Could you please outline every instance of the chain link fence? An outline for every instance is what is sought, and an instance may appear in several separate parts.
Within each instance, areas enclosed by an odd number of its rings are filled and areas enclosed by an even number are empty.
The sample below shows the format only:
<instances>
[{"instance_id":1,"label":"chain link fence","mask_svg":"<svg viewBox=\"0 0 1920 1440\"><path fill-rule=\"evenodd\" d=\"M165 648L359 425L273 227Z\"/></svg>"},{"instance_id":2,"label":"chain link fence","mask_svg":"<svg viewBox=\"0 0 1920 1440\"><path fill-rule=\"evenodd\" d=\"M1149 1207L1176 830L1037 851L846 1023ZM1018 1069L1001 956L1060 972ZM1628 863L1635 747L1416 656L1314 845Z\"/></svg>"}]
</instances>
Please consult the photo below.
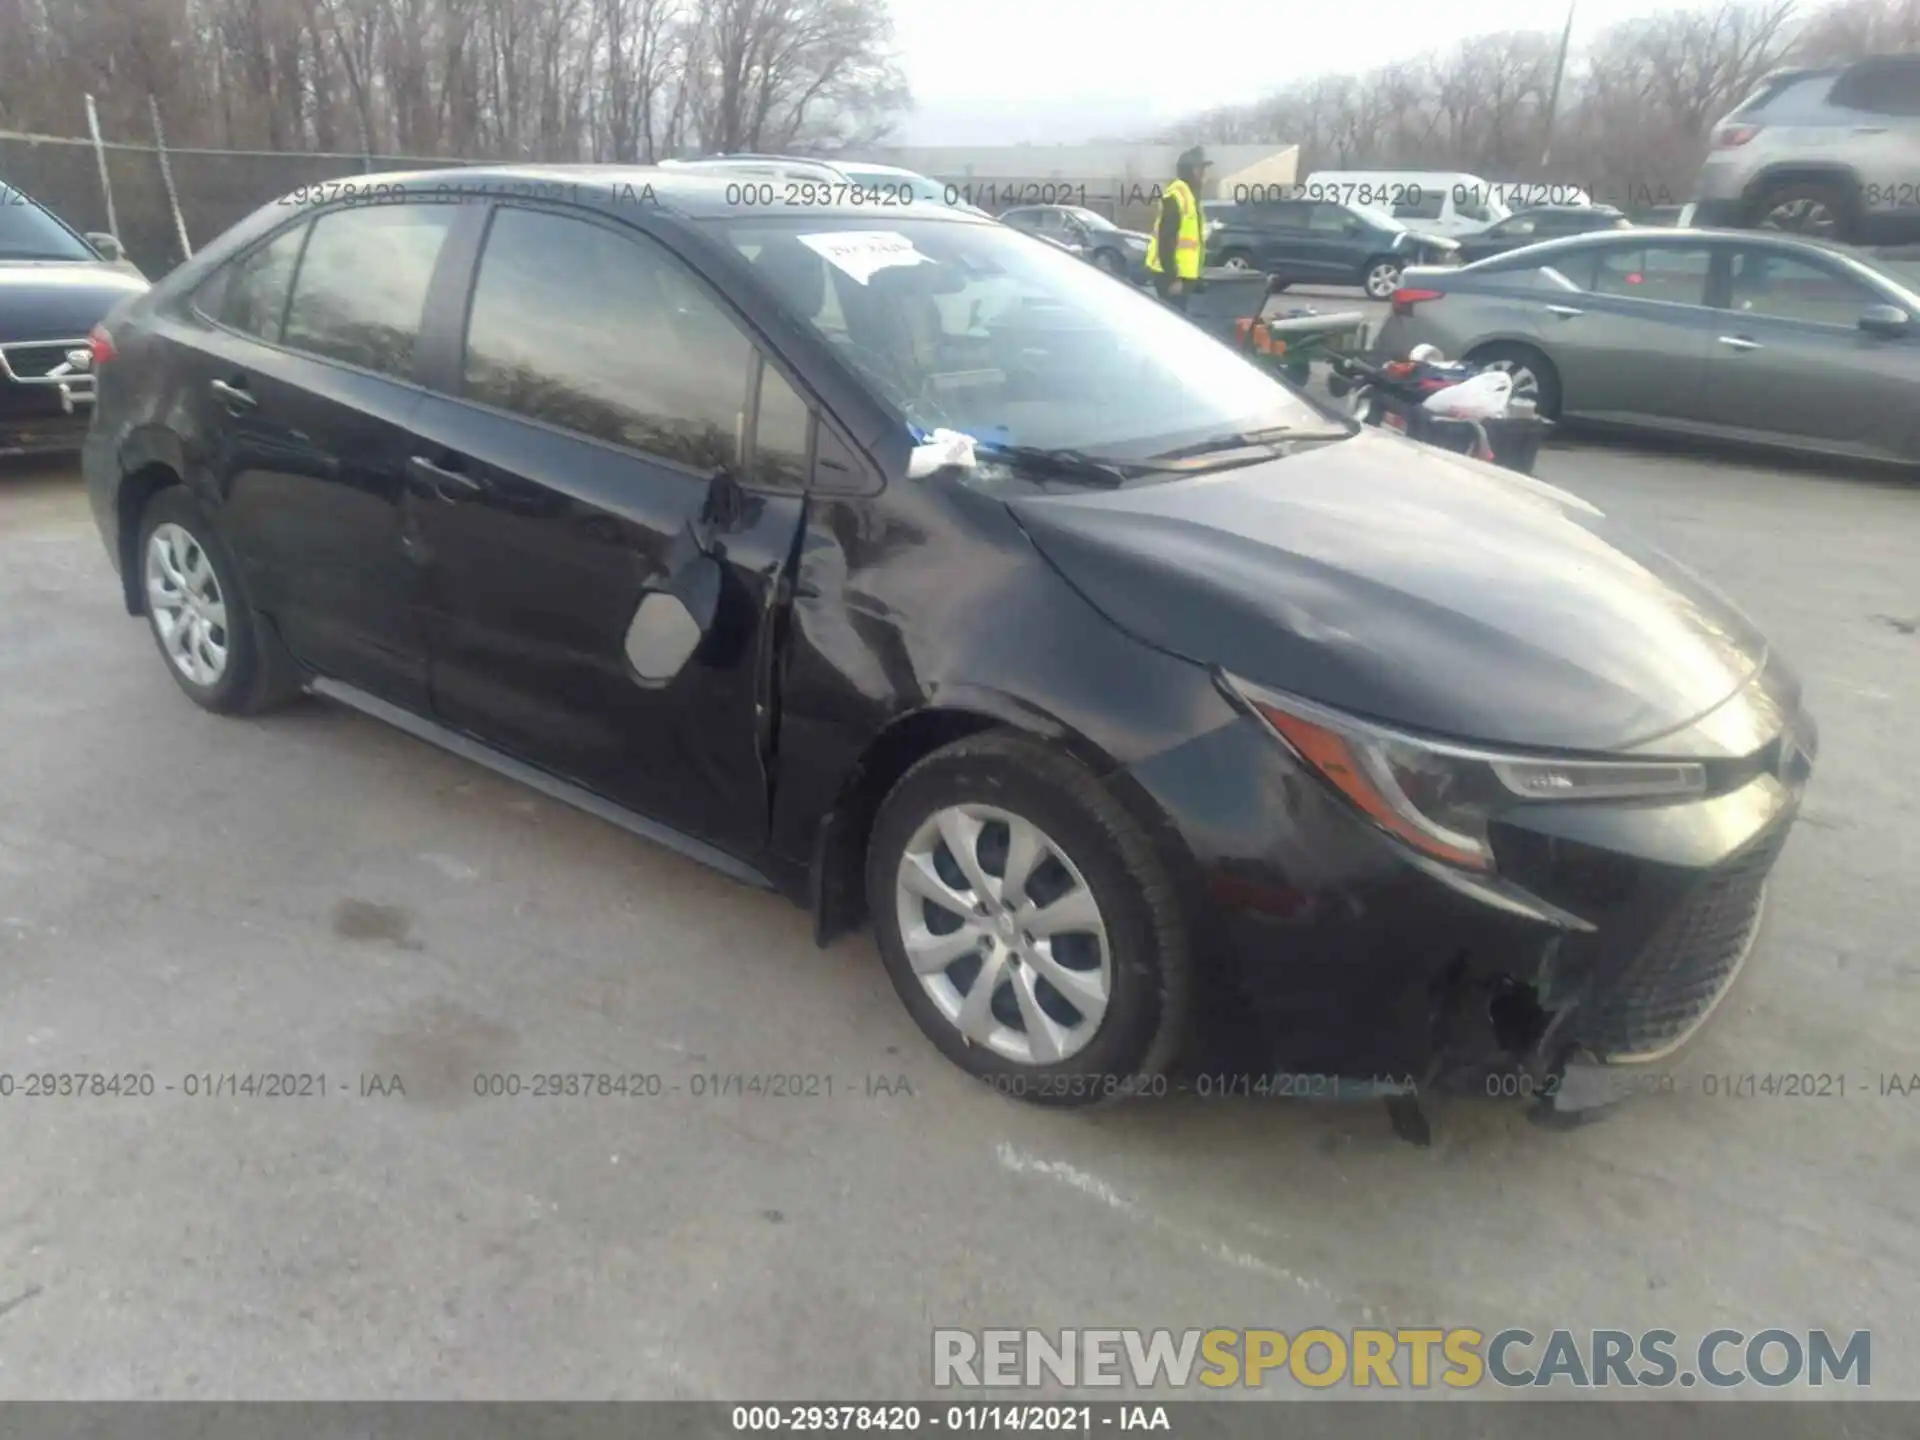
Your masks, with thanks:
<instances>
[{"instance_id":1,"label":"chain link fence","mask_svg":"<svg viewBox=\"0 0 1920 1440\"><path fill-rule=\"evenodd\" d=\"M56 213L76 230L116 232L129 259L151 278L157 278L187 258L182 241L197 248L261 206L299 187L384 171L446 168L475 162L457 158L337 153L238 151L164 146L33 134L0 130L0 184L18 188Z\"/></svg>"}]
</instances>

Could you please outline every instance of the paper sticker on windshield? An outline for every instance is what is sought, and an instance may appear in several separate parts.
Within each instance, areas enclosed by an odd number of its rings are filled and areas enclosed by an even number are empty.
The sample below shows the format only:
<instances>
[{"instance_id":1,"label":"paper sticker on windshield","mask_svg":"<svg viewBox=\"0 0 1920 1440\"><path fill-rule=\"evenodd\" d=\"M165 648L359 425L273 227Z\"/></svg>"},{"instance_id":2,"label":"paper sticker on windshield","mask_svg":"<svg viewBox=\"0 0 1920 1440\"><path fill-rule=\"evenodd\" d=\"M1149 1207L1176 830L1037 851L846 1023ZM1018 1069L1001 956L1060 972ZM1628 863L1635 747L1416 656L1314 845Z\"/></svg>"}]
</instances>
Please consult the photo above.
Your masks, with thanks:
<instances>
[{"instance_id":1,"label":"paper sticker on windshield","mask_svg":"<svg viewBox=\"0 0 1920 1440\"><path fill-rule=\"evenodd\" d=\"M872 275L885 268L932 263L932 259L917 250L909 238L897 232L875 231L856 231L805 235L796 238L862 285L868 283Z\"/></svg>"}]
</instances>

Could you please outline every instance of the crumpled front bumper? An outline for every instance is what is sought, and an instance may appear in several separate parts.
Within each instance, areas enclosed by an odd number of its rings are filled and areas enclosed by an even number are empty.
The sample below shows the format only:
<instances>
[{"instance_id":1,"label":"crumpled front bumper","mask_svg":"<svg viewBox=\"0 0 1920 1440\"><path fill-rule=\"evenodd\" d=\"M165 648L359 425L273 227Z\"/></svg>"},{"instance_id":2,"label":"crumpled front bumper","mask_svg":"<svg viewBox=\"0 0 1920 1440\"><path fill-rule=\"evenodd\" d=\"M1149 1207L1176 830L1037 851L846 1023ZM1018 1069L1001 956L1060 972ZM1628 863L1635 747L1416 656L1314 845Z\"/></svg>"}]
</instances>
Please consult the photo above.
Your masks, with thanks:
<instances>
[{"instance_id":1,"label":"crumpled front bumper","mask_svg":"<svg viewBox=\"0 0 1920 1440\"><path fill-rule=\"evenodd\" d=\"M1227 726L1128 770L1172 820L1191 854L1203 1073L1288 1077L1282 1093L1348 1099L1435 1092L1530 1100L1559 1115L1590 1112L1662 1086L1665 1064L1717 1010L1755 948L1767 877L1791 829L1812 763L1814 733L1794 690L1777 696L1794 723L1748 758L1749 777L1702 799L1659 805L1581 803L1527 807L1525 827L1495 827L1500 876L1492 884L1414 855L1361 818L1252 722Z\"/></svg>"}]
</instances>

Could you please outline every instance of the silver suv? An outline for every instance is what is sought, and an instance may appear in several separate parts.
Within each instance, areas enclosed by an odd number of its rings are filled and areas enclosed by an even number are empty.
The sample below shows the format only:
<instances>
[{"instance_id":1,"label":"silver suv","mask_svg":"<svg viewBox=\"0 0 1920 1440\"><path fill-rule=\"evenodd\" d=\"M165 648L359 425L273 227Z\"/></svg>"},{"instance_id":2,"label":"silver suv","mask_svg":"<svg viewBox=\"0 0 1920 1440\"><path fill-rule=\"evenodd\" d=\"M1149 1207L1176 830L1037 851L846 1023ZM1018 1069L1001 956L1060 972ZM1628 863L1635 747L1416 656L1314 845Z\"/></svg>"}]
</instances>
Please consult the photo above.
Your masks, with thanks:
<instances>
[{"instance_id":1,"label":"silver suv","mask_svg":"<svg viewBox=\"0 0 1920 1440\"><path fill-rule=\"evenodd\" d=\"M1920 54L1873 56L1844 66L1776 71L1713 129L1712 149L1700 173L1691 223L1703 226L1777 229L1857 243L1901 243L1920 238Z\"/></svg>"}]
</instances>

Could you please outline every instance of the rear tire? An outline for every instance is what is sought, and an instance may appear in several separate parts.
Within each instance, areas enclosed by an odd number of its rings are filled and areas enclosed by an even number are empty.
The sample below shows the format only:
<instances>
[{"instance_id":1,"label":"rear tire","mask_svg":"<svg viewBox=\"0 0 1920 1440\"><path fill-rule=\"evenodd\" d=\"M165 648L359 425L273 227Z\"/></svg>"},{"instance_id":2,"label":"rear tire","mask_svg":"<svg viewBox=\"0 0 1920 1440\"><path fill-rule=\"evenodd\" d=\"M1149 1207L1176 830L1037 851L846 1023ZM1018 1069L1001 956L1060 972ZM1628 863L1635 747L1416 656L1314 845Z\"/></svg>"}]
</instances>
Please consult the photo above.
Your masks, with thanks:
<instances>
[{"instance_id":1,"label":"rear tire","mask_svg":"<svg viewBox=\"0 0 1920 1440\"><path fill-rule=\"evenodd\" d=\"M1361 287L1370 299L1387 301L1399 287L1404 267L1396 260L1386 257L1377 256L1368 260L1362 268L1360 279Z\"/></svg>"},{"instance_id":2,"label":"rear tire","mask_svg":"<svg viewBox=\"0 0 1920 1440\"><path fill-rule=\"evenodd\" d=\"M1850 243L1857 239L1857 212L1851 194L1841 184L1821 181L1787 181L1766 188L1750 209L1748 221L1751 228L1773 230Z\"/></svg>"},{"instance_id":3,"label":"rear tire","mask_svg":"<svg viewBox=\"0 0 1920 1440\"><path fill-rule=\"evenodd\" d=\"M1547 419L1557 419L1562 400L1559 377L1551 362L1539 351L1528 345L1508 342L1499 342L1478 348L1464 357L1470 363L1484 368L1503 370L1514 378L1513 396L1517 399L1533 398L1538 416Z\"/></svg>"},{"instance_id":4,"label":"rear tire","mask_svg":"<svg viewBox=\"0 0 1920 1440\"><path fill-rule=\"evenodd\" d=\"M1231 270L1250 270L1254 269L1251 253L1245 249L1235 248L1224 251L1219 260L1220 268Z\"/></svg>"},{"instance_id":5,"label":"rear tire","mask_svg":"<svg viewBox=\"0 0 1920 1440\"><path fill-rule=\"evenodd\" d=\"M1159 1090L1185 1031L1190 980L1187 940L1172 881L1141 828L1090 771L1069 756L1022 736L993 732L959 741L924 758L903 776L881 806L869 840L866 885L878 947L895 989L921 1030L960 1068L1011 1095L1043 1104L1071 1106Z\"/></svg>"},{"instance_id":6,"label":"rear tire","mask_svg":"<svg viewBox=\"0 0 1920 1440\"><path fill-rule=\"evenodd\" d=\"M209 515L177 484L156 492L142 511L135 560L149 627L171 677L196 704L218 714L258 714L285 704L300 691L300 676L268 624L253 610L241 582L239 568Z\"/></svg>"}]
</instances>

